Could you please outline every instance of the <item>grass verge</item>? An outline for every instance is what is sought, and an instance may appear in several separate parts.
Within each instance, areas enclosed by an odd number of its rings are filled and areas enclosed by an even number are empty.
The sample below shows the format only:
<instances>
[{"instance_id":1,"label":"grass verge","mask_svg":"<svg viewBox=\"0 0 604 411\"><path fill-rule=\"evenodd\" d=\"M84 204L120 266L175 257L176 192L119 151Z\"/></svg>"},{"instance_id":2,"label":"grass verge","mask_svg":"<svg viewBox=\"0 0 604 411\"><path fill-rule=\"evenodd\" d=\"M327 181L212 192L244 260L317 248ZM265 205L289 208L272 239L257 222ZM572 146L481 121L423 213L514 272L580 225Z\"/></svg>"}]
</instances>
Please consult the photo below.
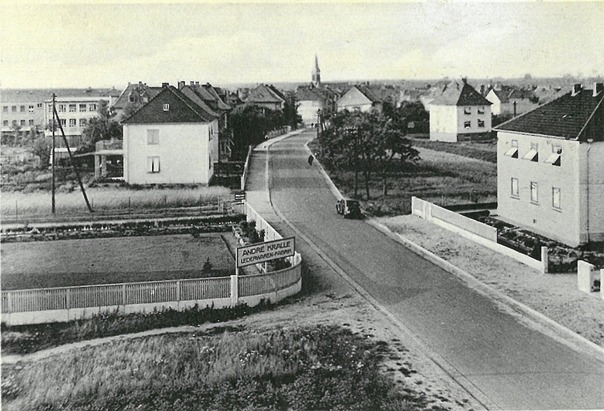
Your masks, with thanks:
<instances>
[{"instance_id":1,"label":"grass verge","mask_svg":"<svg viewBox=\"0 0 604 411\"><path fill-rule=\"evenodd\" d=\"M380 363L390 353L387 344L354 333L338 326L307 326L256 332L234 329L215 334L201 332L143 338L72 351L56 357L4 370L2 390L3 404L6 410L76 409L81 410L117 409L122 410L198 410L202 409L227 410L426 410L428 402L425 395L406 390L402 392L396 390L393 381L380 373ZM55 366L58 359L62 367Z\"/></svg>"},{"instance_id":2,"label":"grass verge","mask_svg":"<svg viewBox=\"0 0 604 411\"><path fill-rule=\"evenodd\" d=\"M124 315L116 313L110 313L96 316L92 318L61 323L54 323L35 325L7 326L3 323L1 329L2 355L15 354L26 354L70 343L98 338L146 331L152 329L228 321L269 309L272 305L264 301L252 308L243 303L235 307L218 309L210 308L199 309L196 307L183 311L168 310Z\"/></svg>"}]
</instances>

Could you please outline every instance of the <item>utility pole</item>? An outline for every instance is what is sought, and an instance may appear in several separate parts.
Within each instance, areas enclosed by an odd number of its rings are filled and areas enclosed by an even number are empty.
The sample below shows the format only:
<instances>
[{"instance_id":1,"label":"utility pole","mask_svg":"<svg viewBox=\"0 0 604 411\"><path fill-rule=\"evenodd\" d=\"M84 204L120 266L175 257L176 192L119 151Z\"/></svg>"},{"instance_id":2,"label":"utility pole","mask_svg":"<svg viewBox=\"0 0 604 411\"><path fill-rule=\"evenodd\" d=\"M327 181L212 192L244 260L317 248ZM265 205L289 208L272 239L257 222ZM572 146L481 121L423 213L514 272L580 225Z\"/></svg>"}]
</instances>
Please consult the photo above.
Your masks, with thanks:
<instances>
[{"instance_id":1,"label":"utility pole","mask_svg":"<svg viewBox=\"0 0 604 411\"><path fill-rule=\"evenodd\" d=\"M55 206L55 111L56 95L57 94L53 93L52 98L52 118L51 122L52 132L52 152L51 156L52 174L52 187L51 189L52 195L51 212L54 217L56 211Z\"/></svg>"}]
</instances>

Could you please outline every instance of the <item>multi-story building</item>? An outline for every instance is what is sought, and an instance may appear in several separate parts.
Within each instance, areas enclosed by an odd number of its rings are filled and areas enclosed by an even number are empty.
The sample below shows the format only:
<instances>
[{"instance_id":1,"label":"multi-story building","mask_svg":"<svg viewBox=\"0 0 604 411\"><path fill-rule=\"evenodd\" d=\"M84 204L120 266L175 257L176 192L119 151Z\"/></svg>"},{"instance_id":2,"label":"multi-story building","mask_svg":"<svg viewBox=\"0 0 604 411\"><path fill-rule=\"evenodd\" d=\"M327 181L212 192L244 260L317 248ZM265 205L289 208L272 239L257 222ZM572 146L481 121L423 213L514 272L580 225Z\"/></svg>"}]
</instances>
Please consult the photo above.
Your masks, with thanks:
<instances>
[{"instance_id":1,"label":"multi-story building","mask_svg":"<svg viewBox=\"0 0 604 411\"><path fill-rule=\"evenodd\" d=\"M490 136L491 126L491 103L464 80L460 82L452 82L432 94L433 100L429 103L430 119L430 140L453 142L462 140L482 138Z\"/></svg>"},{"instance_id":2,"label":"multi-story building","mask_svg":"<svg viewBox=\"0 0 604 411\"><path fill-rule=\"evenodd\" d=\"M219 129L218 118L208 111L206 106L202 106L179 90L167 85L161 92L128 118L123 120L123 148L124 158L123 169L125 182L132 184L208 184L214 173L214 163L218 161L219 150L218 135Z\"/></svg>"},{"instance_id":3,"label":"multi-story building","mask_svg":"<svg viewBox=\"0 0 604 411\"><path fill-rule=\"evenodd\" d=\"M44 115L44 102L52 93L52 91L43 89L4 89L0 91L0 117L1 133L7 133L12 132L16 129L27 130L34 128L38 130L43 130L45 126Z\"/></svg>"},{"instance_id":4,"label":"multi-story building","mask_svg":"<svg viewBox=\"0 0 604 411\"><path fill-rule=\"evenodd\" d=\"M602 83L596 83L592 90L584 89L579 85L574 86L572 91L534 110L502 124L496 128L498 136L498 214L500 218L550 238L558 240L570 246L576 246L587 243L604 241L604 149L604 88Z\"/></svg>"},{"instance_id":5,"label":"multi-story building","mask_svg":"<svg viewBox=\"0 0 604 411\"><path fill-rule=\"evenodd\" d=\"M65 90L60 93L56 93L55 103L61 126L66 136L70 136L75 140L81 136L89 121L99 115L99 110L101 101L106 101L108 109L121 94L116 90L96 89L87 88L89 89L81 89ZM45 124L50 125L53 117L52 109L53 105L52 97L44 102ZM52 129L48 126L45 134L48 136L52 134Z\"/></svg>"}]
</instances>

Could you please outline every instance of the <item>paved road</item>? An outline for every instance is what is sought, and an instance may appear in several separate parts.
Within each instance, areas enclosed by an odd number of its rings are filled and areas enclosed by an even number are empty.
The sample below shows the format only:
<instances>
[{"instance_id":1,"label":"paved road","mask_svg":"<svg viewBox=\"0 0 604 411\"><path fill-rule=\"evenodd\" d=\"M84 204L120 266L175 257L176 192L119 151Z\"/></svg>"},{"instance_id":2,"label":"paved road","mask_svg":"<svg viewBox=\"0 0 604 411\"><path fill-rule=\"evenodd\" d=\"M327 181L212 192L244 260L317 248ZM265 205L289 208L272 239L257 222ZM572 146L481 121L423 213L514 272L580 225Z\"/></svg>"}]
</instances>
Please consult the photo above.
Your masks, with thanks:
<instances>
[{"instance_id":1,"label":"paved road","mask_svg":"<svg viewBox=\"0 0 604 411\"><path fill-rule=\"evenodd\" d=\"M376 300L404 324L424 344L445 362L444 366L462 375L463 384L472 392L486 397L491 407L506 409L604 409L604 364L561 343L519 322L517 318L503 312L490 300L471 289L454 276L425 260L387 237L363 221L345 220L335 212L335 199L316 165L308 166L304 143L314 137L310 131L273 144L269 150L269 181L272 203L293 226L307 237ZM256 189L265 185L265 180L256 174L249 184ZM266 160L263 153L255 157L256 169Z\"/></svg>"}]
</instances>

